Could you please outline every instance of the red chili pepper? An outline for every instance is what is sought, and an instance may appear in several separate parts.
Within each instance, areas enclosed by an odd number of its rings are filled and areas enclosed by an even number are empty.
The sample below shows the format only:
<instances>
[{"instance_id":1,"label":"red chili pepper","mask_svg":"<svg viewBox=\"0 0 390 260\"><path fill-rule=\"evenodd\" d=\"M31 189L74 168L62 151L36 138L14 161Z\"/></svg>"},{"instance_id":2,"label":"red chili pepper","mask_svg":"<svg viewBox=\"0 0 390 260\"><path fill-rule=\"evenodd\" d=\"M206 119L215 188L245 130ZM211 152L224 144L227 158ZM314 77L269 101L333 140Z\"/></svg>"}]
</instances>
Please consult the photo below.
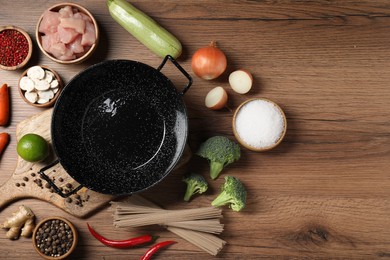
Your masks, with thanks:
<instances>
[{"instance_id":1,"label":"red chili pepper","mask_svg":"<svg viewBox=\"0 0 390 260\"><path fill-rule=\"evenodd\" d=\"M147 243L152 242L153 242L159 237L150 235L145 235L125 240L114 240L108 239L104 237L99 234L87 223L88 228L91 234L98 240L105 245L110 247L119 248L124 248L133 247Z\"/></svg>"},{"instance_id":2,"label":"red chili pepper","mask_svg":"<svg viewBox=\"0 0 390 260\"><path fill-rule=\"evenodd\" d=\"M152 256L154 254L159 250L164 247L166 247L174 243L176 243L176 241L164 241L157 244L156 244L149 249L140 259L141 260L149 260Z\"/></svg>"},{"instance_id":3,"label":"red chili pepper","mask_svg":"<svg viewBox=\"0 0 390 260\"><path fill-rule=\"evenodd\" d=\"M3 126L8 124L9 120L10 106L9 89L7 85L8 84L3 84L0 88L0 126Z\"/></svg>"},{"instance_id":4,"label":"red chili pepper","mask_svg":"<svg viewBox=\"0 0 390 260\"><path fill-rule=\"evenodd\" d=\"M0 133L0 156L1 156L7 145L8 145L10 136L9 135L8 133L2 132L4 133Z\"/></svg>"}]
</instances>

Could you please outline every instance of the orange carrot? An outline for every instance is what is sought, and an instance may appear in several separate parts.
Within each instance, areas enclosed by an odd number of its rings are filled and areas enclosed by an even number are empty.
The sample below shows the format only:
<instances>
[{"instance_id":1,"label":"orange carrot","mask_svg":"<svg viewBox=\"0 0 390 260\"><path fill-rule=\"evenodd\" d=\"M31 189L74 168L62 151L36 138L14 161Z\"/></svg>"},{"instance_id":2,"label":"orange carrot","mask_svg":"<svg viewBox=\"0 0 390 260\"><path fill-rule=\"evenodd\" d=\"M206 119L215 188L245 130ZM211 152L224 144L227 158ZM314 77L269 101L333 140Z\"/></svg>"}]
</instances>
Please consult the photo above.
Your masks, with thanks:
<instances>
[{"instance_id":1,"label":"orange carrot","mask_svg":"<svg viewBox=\"0 0 390 260\"><path fill-rule=\"evenodd\" d=\"M9 96L9 92L7 84L3 84L0 88L0 125L3 126L7 124L9 119L9 102L10 104Z\"/></svg>"},{"instance_id":2,"label":"orange carrot","mask_svg":"<svg viewBox=\"0 0 390 260\"><path fill-rule=\"evenodd\" d=\"M0 155L2 154L6 147L9 141L10 136L9 135L8 133L2 132L4 133L0 133Z\"/></svg>"}]
</instances>

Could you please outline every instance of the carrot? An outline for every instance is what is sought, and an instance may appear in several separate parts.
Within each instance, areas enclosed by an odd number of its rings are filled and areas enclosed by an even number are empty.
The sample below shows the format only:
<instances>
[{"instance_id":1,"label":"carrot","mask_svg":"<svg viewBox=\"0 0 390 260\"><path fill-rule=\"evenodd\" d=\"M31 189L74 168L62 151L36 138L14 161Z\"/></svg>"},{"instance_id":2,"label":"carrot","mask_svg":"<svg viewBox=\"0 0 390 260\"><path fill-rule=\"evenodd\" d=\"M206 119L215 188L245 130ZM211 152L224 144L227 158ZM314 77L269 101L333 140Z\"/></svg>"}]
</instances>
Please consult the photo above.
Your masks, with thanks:
<instances>
[{"instance_id":1,"label":"carrot","mask_svg":"<svg viewBox=\"0 0 390 260\"><path fill-rule=\"evenodd\" d=\"M9 119L9 102L10 104L9 96L9 92L7 84L3 84L0 88L0 125L3 126L7 124Z\"/></svg>"},{"instance_id":2,"label":"carrot","mask_svg":"<svg viewBox=\"0 0 390 260\"><path fill-rule=\"evenodd\" d=\"M4 133L0 133L0 155L2 154L6 147L9 141L10 136L9 135L8 133L2 132Z\"/></svg>"}]
</instances>

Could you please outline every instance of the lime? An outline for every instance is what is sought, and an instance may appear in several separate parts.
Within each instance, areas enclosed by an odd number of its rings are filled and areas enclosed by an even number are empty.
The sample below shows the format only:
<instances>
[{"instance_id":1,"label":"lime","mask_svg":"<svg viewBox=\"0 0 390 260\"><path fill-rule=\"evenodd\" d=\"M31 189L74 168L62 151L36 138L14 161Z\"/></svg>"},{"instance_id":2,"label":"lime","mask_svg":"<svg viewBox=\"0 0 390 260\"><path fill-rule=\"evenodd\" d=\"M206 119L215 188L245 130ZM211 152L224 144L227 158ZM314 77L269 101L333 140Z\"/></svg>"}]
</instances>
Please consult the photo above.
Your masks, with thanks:
<instances>
[{"instance_id":1,"label":"lime","mask_svg":"<svg viewBox=\"0 0 390 260\"><path fill-rule=\"evenodd\" d=\"M47 141L42 137L39 135L30 133L25 135L19 140L19 141L17 145L17 152L20 157L27 161L32 162L36 162L44 160L49 154L49 147Z\"/></svg>"}]
</instances>

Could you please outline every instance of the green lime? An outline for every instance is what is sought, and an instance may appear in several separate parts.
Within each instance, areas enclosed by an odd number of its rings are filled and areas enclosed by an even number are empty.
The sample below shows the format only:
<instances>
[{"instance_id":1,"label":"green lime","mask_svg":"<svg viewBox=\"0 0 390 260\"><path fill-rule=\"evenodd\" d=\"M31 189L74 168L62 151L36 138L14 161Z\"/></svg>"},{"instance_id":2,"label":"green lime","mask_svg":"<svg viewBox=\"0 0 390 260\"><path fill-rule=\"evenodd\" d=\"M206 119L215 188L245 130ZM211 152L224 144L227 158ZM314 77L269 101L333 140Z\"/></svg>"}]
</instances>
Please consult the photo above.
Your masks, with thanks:
<instances>
[{"instance_id":1,"label":"green lime","mask_svg":"<svg viewBox=\"0 0 390 260\"><path fill-rule=\"evenodd\" d=\"M39 135L30 133L23 136L19 141L17 145L17 152L20 157L27 161L32 162L36 162L44 160L49 154L49 147L47 142L44 138Z\"/></svg>"}]
</instances>

